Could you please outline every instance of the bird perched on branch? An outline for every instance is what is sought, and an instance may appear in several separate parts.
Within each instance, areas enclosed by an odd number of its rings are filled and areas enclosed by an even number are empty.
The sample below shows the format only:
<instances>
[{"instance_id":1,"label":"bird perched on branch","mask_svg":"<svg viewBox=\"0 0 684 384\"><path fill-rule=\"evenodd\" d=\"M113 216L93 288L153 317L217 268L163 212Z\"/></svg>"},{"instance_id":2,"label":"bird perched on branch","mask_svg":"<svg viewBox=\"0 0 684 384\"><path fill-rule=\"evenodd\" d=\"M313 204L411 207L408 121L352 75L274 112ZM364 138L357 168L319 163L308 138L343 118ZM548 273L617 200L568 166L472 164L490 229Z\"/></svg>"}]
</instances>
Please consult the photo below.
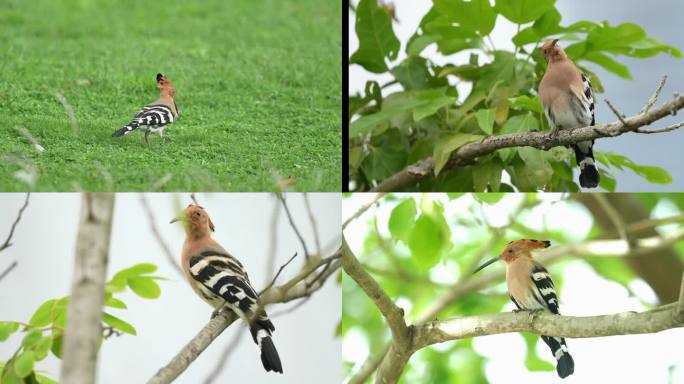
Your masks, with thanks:
<instances>
[{"instance_id":1,"label":"bird perched on branch","mask_svg":"<svg viewBox=\"0 0 684 384\"><path fill-rule=\"evenodd\" d=\"M523 239L508 243L500 255L486 262L475 270L476 272L497 261L502 260L506 262L506 280L510 298L519 310L539 310L548 311L554 314L559 314L559 306L554 284L548 271L539 263L532 258L532 252L550 246L550 241L545 241ZM564 338L541 335L542 340L548 345L557 361L557 373L562 379L574 373L574 362L569 352Z\"/></svg>"},{"instance_id":2,"label":"bird perched on branch","mask_svg":"<svg viewBox=\"0 0 684 384\"><path fill-rule=\"evenodd\" d=\"M542 107L551 128L556 132L563 129L570 129L588 126L595 124L593 91L588 77L582 73L568 57L558 44L558 39L545 41L542 47L543 54L548 64L546 71L541 81L538 92ZM580 168L579 182L583 188L594 188L598 186L599 180L599 174L596 167L592 149L594 140L579 142L573 145L577 163Z\"/></svg>"},{"instance_id":3,"label":"bird perched on branch","mask_svg":"<svg viewBox=\"0 0 684 384\"><path fill-rule=\"evenodd\" d=\"M258 295L251 285L246 271L241 263L212 238L215 227L204 208L198 205L190 204L182 213L170 222L182 222L186 233L186 237L182 252L182 267L185 275L195 292L205 301L216 309L215 315L225 306L237 314L247 323L254 342L258 345L261 352L261 360L265 371L283 372L280 358L272 340L272 332L276 329L267 314L258 304Z\"/></svg>"},{"instance_id":4,"label":"bird perched on branch","mask_svg":"<svg viewBox=\"0 0 684 384\"><path fill-rule=\"evenodd\" d=\"M157 84L160 91L160 96L158 100L146 106L125 126L119 129L112 134L113 137L119 137L127 134L137 129L139 129L145 132L144 139L146 144L149 146L148 138L149 132L158 133L163 140L170 140L170 136L163 132L167 125L173 123L178 116L178 112L175 100L175 88L170 79L158 73L156 77Z\"/></svg>"}]
</instances>

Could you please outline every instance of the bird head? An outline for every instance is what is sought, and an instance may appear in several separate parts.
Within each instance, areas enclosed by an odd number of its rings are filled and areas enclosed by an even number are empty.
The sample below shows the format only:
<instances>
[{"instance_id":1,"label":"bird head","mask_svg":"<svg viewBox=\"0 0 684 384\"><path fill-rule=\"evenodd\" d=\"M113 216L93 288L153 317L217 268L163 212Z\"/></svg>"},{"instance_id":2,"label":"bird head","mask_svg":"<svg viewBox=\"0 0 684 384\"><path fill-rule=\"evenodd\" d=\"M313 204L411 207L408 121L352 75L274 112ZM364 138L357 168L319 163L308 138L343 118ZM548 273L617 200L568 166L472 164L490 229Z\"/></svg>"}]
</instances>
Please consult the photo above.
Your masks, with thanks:
<instances>
[{"instance_id":1,"label":"bird head","mask_svg":"<svg viewBox=\"0 0 684 384\"><path fill-rule=\"evenodd\" d=\"M157 84L159 89L161 90L162 96L165 94L169 95L172 98L176 97L175 96L175 87L171 81L168 77L166 77L160 73L158 73L156 77Z\"/></svg>"},{"instance_id":2,"label":"bird head","mask_svg":"<svg viewBox=\"0 0 684 384\"><path fill-rule=\"evenodd\" d=\"M183 223L185 230L188 235L194 235L195 237L199 237L208 235L215 230L214 225L205 209L201 206L194 204L189 204L177 217L170 221L170 223L180 222Z\"/></svg>"},{"instance_id":3,"label":"bird head","mask_svg":"<svg viewBox=\"0 0 684 384\"><path fill-rule=\"evenodd\" d=\"M560 45L558 45L558 39L548 39L542 46L542 52L545 58L548 63L560 61L566 58L566 54Z\"/></svg>"},{"instance_id":4,"label":"bird head","mask_svg":"<svg viewBox=\"0 0 684 384\"><path fill-rule=\"evenodd\" d=\"M497 261L502 260L509 263L520 257L531 257L531 253L535 250L543 248L547 248L551 245L550 241L546 240L521 239L509 242L505 247L502 253L486 262L477 268L473 273L477 272L491 264Z\"/></svg>"}]
</instances>

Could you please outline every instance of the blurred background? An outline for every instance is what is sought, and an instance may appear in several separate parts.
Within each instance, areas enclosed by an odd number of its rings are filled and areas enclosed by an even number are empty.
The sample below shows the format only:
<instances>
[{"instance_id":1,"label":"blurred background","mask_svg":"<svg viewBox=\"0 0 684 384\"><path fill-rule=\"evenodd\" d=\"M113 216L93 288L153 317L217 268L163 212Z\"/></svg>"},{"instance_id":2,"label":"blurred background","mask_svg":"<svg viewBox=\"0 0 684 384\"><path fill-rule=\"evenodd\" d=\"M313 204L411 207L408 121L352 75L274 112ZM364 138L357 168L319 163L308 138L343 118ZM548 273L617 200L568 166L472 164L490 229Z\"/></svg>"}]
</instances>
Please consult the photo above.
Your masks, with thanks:
<instances>
[{"instance_id":1,"label":"blurred background","mask_svg":"<svg viewBox=\"0 0 684 384\"><path fill-rule=\"evenodd\" d=\"M596 105L596 123L616 122L616 118L602 99L607 98L627 116L637 114L653 93L662 76L667 74L668 82L660 98L661 102L667 101L674 92L683 92L680 84L684 84L684 72L679 69L684 65L681 60L668 55L661 54L651 58L637 59L622 56L617 60L627 65L633 76L632 80L623 79L592 63L582 62L600 77L606 92L598 95ZM612 25L627 22L633 22L643 27L648 35L680 50L684 49L684 35L673 32L675 26L681 25L681 17L684 13L684 2L677 0L661 0L656 3L633 0L557 0L555 5L562 17L561 25L565 26L581 20L600 22L606 19ZM684 191L684 179L675 171L684 168L684 156L680 156L680 144L684 139L684 130L678 130L670 133L646 136L633 134L626 134L614 139L598 140L594 150L613 152L627 156L637 164L658 166L670 171L674 179L671 184L659 185L651 184L630 171L618 173L618 191ZM394 4L396 19L392 26L402 45L397 58L390 67L403 61L406 57L405 47L408 40L416 30L422 18L434 4L430 0L394 0L385 2ZM376 80L382 85L393 79L389 73L379 75L368 72L359 65L350 65L349 70L349 94L362 93L367 80ZM497 49L512 50L514 46L510 38L516 34L517 26L500 15L491 36ZM466 50L446 57L437 52L436 45L432 44L420 54L441 66L447 63L460 64L467 63L470 52ZM355 14L349 10L349 54L358 50L358 40L355 32ZM681 121L680 115L660 120L654 127L664 127ZM471 84L464 82L458 85L460 95L466 95ZM397 84L383 89L383 95L398 91L402 87ZM351 0L351 4L357 4L358 0Z\"/></svg>"},{"instance_id":2,"label":"blurred background","mask_svg":"<svg viewBox=\"0 0 684 384\"><path fill-rule=\"evenodd\" d=\"M108 272L108 280L116 272L138 263L152 263L160 266L155 275L167 277L169 281L159 281L162 296L155 300L142 299L128 290L119 297L129 306L124 310L107 308L108 312L132 324L137 329L138 336L124 335L107 339L100 350L98 368L98 383L139 383L147 381L181 349L209 320L213 309L198 297L170 264L150 229L150 223L139 194L116 194ZM216 365L223 349L240 333L239 345L232 353L216 382L297 383L334 383L340 381L340 341L335 334L341 317L341 289L334 274L320 290L316 292L302 306L287 314L276 314L297 305L298 301L266 307L275 325L274 341L283 362L284 375L265 373L257 349L242 322L237 322L222 333L174 383L201 383ZM14 235L13 246L0 253L0 271L15 259L19 265L0 281L0 321L10 320L27 322L42 302L69 294L76 234L81 203L79 194L33 194ZM298 251L299 256L286 267L278 279L278 285L286 282L299 272L304 262L304 252L278 200L273 194L258 193L254 194L197 194L196 198L208 211L216 227L214 238L243 263L255 288L259 291L270 282L275 272L268 263L269 255L274 252L276 270ZM154 213L154 222L177 260L185 237L181 225L168 225L180 208L191 202L189 194L145 194L145 198ZM323 255L329 256L340 246L340 194L308 194L316 223ZM302 194L285 194L294 219L311 252L317 252L314 235ZM26 194L1 194L0 199L0 235L4 241ZM50 354L47 359L36 364L36 368L51 378L59 378L60 361ZM21 342L22 333L16 333L0 345L0 360L8 360Z\"/></svg>"},{"instance_id":3,"label":"blurred background","mask_svg":"<svg viewBox=\"0 0 684 384\"><path fill-rule=\"evenodd\" d=\"M471 271L483 261L499 254L508 241L524 238L551 240L552 248L602 239L621 239L606 207L614 208L630 239L655 238L671 239L661 248L636 256L605 256L612 252L621 252L619 247L609 246L592 256L582 253L562 255L543 262L552 276L559 294L561 314L572 316L586 316L645 310L677 300L684 268L684 194L429 194L389 194L345 228L344 236L354 254L388 294L406 312L407 322L503 312L513 310L502 275L496 282L465 291L460 284L490 273L504 270L504 263L497 263L473 276ZM402 376L402 383L540 383L559 382L553 358L548 348L535 334L509 333L446 342L422 349L412 356ZM575 373L565 379L563 383L684 383L684 329L679 328L651 334L575 339L568 339L568 348L575 361ZM343 375L348 378L357 373L365 361L377 355L390 339L390 333L378 310L350 278L343 276ZM374 194L349 194L343 201L343 219L349 218L363 205L369 203ZM668 218L668 224L652 226L658 218Z\"/></svg>"}]
</instances>

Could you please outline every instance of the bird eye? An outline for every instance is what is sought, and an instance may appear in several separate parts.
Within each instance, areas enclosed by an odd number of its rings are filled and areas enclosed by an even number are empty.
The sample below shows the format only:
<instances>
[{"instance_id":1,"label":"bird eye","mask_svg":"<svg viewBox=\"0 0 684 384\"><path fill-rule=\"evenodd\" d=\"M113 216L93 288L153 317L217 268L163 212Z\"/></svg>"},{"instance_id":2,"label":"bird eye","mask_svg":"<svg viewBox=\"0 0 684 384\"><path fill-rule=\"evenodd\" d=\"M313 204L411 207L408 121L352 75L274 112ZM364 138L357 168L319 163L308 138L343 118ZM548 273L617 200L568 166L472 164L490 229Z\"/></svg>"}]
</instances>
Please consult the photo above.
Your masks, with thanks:
<instances>
[{"instance_id":1,"label":"bird eye","mask_svg":"<svg viewBox=\"0 0 684 384\"><path fill-rule=\"evenodd\" d=\"M543 54L547 54L547 49L543 49Z\"/></svg>"},{"instance_id":2,"label":"bird eye","mask_svg":"<svg viewBox=\"0 0 684 384\"><path fill-rule=\"evenodd\" d=\"M508 252L509 253L513 253L513 250L512 249L508 249L507 253Z\"/></svg>"},{"instance_id":3,"label":"bird eye","mask_svg":"<svg viewBox=\"0 0 684 384\"><path fill-rule=\"evenodd\" d=\"M201 213L199 212L195 212L194 215L195 217L199 218L201 215Z\"/></svg>"}]
</instances>

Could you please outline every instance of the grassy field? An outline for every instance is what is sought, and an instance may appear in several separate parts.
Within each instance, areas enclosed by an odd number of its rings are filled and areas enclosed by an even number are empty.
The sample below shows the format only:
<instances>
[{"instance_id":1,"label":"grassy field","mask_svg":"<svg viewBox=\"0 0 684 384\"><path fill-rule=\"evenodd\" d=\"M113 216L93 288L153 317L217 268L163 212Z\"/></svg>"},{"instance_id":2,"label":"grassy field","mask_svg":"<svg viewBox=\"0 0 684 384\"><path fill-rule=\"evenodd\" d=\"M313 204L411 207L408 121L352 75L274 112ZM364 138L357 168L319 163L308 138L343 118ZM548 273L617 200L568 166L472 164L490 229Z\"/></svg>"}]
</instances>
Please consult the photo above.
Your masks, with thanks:
<instances>
[{"instance_id":1,"label":"grassy field","mask_svg":"<svg viewBox=\"0 0 684 384\"><path fill-rule=\"evenodd\" d=\"M212 0L196 1L4 0L0 5L0 191L36 190L43 191L92 190L138 191L142 190L271 191L277 181L291 176L295 182L288 189L316 191L341 191L341 5L340 1L302 0ZM111 133L125 124L143 106L159 97L154 78L159 71L170 78L176 86L179 119L167 129L174 141L162 144L157 135L150 135L151 148L145 147L141 131L113 139ZM62 93L75 112L79 129L73 129L69 116L55 93ZM17 127L25 127L45 150L39 153Z\"/></svg>"}]
</instances>

